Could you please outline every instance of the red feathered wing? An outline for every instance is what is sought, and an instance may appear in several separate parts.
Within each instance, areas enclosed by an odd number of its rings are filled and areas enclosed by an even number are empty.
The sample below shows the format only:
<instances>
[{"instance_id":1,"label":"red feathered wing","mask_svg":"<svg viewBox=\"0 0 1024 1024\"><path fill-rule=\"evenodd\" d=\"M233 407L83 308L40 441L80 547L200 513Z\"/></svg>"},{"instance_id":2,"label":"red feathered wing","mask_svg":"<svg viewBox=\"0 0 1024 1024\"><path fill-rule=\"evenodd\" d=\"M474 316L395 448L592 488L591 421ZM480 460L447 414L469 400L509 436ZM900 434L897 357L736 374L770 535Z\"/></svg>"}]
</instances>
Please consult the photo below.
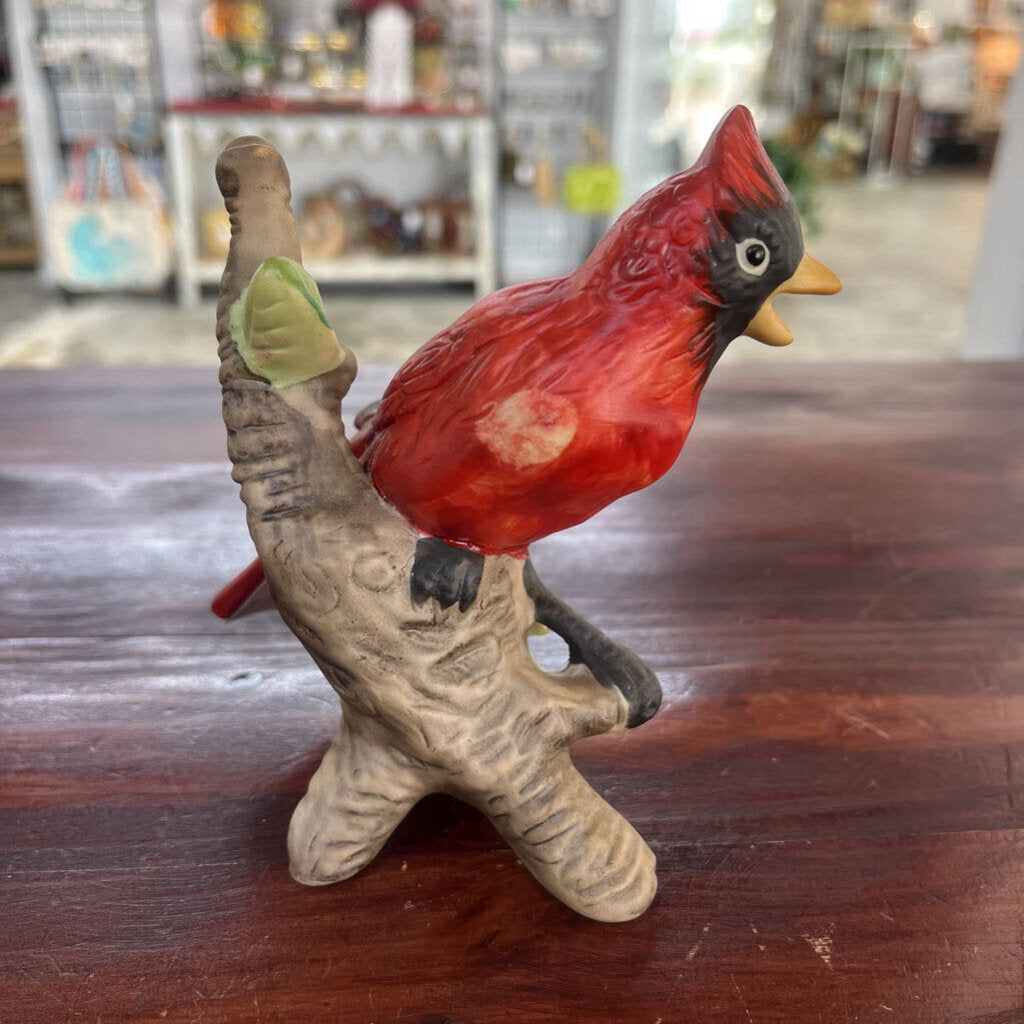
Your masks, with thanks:
<instances>
[{"instance_id":1,"label":"red feathered wing","mask_svg":"<svg viewBox=\"0 0 1024 1024\"><path fill-rule=\"evenodd\" d=\"M567 278L522 285L497 293L476 306L412 357L393 379L373 419L353 442L380 494L422 532L488 552L523 554L531 541L584 520L620 496L651 482L672 464L693 414L684 412L682 424L646 403L642 384L644 351L622 344L624 321L596 292L576 288Z\"/></svg>"}]
</instances>

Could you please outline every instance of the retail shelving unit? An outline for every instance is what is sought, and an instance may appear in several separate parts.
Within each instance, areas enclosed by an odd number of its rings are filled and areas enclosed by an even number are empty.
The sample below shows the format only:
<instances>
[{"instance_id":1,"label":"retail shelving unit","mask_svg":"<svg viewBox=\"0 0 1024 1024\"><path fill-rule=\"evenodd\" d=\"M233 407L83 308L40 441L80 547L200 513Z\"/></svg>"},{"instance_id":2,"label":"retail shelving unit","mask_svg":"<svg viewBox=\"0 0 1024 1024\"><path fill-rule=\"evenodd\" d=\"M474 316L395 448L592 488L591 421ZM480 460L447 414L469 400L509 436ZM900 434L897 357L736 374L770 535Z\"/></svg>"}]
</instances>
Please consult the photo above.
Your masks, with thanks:
<instances>
[{"instance_id":1,"label":"retail shelving unit","mask_svg":"<svg viewBox=\"0 0 1024 1024\"><path fill-rule=\"evenodd\" d=\"M358 252L307 264L311 273L322 284L471 282L482 297L496 286L495 238L496 208L494 131L490 116L482 114L387 114L327 112L278 112L271 110L235 114L203 110L201 104L172 111L164 125L178 242L178 298L183 306L197 303L202 285L219 282L224 261L201 259L199 242L198 175L209 178L218 152L233 137L256 134L276 144L287 158L305 143L314 143L325 156L355 147L370 155L396 143L412 156L426 147L439 147L446 160L465 162L475 242L472 254L425 253L386 255Z\"/></svg>"}]
</instances>

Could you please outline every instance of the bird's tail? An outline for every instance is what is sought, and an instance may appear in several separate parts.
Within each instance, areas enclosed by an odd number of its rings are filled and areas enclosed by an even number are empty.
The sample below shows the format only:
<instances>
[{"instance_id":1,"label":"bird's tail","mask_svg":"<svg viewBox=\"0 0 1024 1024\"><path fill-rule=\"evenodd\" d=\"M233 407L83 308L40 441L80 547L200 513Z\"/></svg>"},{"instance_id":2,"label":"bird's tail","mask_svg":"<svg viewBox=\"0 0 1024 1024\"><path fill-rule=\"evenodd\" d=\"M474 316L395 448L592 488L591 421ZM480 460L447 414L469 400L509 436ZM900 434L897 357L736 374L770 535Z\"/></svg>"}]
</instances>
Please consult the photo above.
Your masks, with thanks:
<instances>
[{"instance_id":1,"label":"bird's tail","mask_svg":"<svg viewBox=\"0 0 1024 1024\"><path fill-rule=\"evenodd\" d=\"M261 561L257 558L253 561L217 593L210 604L213 614L225 620L230 619L255 592L265 579L265 572Z\"/></svg>"}]
</instances>

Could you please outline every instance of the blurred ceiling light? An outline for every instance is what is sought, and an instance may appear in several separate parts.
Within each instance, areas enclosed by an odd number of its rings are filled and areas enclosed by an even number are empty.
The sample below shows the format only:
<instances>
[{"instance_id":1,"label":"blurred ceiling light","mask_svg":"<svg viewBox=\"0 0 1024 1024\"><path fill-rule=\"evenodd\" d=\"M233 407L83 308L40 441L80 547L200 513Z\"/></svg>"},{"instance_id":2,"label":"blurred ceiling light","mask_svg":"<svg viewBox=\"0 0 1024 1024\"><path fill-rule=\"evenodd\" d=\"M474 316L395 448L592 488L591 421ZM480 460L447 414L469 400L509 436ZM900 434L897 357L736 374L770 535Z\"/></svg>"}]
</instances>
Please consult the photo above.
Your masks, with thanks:
<instances>
[{"instance_id":1,"label":"blurred ceiling light","mask_svg":"<svg viewBox=\"0 0 1024 1024\"><path fill-rule=\"evenodd\" d=\"M916 13L911 22L911 38L917 45L932 46L939 42L941 35L941 27L931 10L923 9Z\"/></svg>"},{"instance_id":2,"label":"blurred ceiling light","mask_svg":"<svg viewBox=\"0 0 1024 1024\"><path fill-rule=\"evenodd\" d=\"M730 12L728 3L705 3L692 0L676 0L676 28L678 33L684 36L693 36L704 37L717 34L725 26Z\"/></svg>"}]
</instances>

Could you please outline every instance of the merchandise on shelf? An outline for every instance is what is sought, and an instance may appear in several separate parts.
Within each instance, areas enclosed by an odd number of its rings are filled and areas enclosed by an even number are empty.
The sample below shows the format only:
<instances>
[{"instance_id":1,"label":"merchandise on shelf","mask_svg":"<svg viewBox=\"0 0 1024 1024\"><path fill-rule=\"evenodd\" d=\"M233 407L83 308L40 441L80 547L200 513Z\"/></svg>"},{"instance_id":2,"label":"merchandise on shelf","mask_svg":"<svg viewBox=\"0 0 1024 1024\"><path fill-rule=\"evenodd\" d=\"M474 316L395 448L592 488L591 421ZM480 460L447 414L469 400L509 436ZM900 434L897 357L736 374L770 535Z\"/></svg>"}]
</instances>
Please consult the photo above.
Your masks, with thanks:
<instances>
[{"instance_id":1,"label":"merchandise on shelf","mask_svg":"<svg viewBox=\"0 0 1024 1024\"><path fill-rule=\"evenodd\" d=\"M222 74L235 79L247 88L256 89L264 85L274 65L274 53L271 44L272 21L266 5L255 0L212 0L203 11L201 19L204 69L213 74Z\"/></svg>"},{"instance_id":2,"label":"merchandise on shelf","mask_svg":"<svg viewBox=\"0 0 1024 1024\"><path fill-rule=\"evenodd\" d=\"M410 109L476 111L487 105L488 0L353 0L341 4L320 0L292 5L283 0L213 0L202 10L199 53L207 97L260 97L293 102L311 102L385 110Z\"/></svg>"},{"instance_id":3,"label":"merchandise on shelf","mask_svg":"<svg viewBox=\"0 0 1024 1024\"><path fill-rule=\"evenodd\" d=\"M160 184L141 171L125 147L101 140L78 145L72 155L65 195L50 208L47 225L53 275L58 284L71 291L86 291L134 289L153 290L163 285L171 271L172 241Z\"/></svg>"},{"instance_id":4,"label":"merchandise on shelf","mask_svg":"<svg viewBox=\"0 0 1024 1024\"><path fill-rule=\"evenodd\" d=\"M305 203L297 220L297 228L303 255L310 260L331 259L341 255L350 244L348 229L343 212L330 195L310 197Z\"/></svg>"},{"instance_id":5,"label":"merchandise on shelf","mask_svg":"<svg viewBox=\"0 0 1024 1024\"><path fill-rule=\"evenodd\" d=\"M373 252L385 256L420 253L461 255L473 255L475 234L470 204L464 199L440 196L398 207L384 198L369 194L359 182L346 178L322 192L309 195L298 203L297 229L304 257L309 260L324 261ZM200 212L199 229L200 252L204 259L224 258L230 238L230 223L221 205Z\"/></svg>"},{"instance_id":6,"label":"merchandise on shelf","mask_svg":"<svg viewBox=\"0 0 1024 1024\"><path fill-rule=\"evenodd\" d=\"M411 104L414 96L412 71L413 57L414 17L401 3L387 1L375 4L366 17L366 57L367 73L365 102L370 109L400 109Z\"/></svg>"},{"instance_id":7,"label":"merchandise on shelf","mask_svg":"<svg viewBox=\"0 0 1024 1024\"><path fill-rule=\"evenodd\" d=\"M218 206L201 211L199 241L201 255L207 259L225 259L229 248L231 230L229 217L222 203Z\"/></svg>"},{"instance_id":8,"label":"merchandise on shelf","mask_svg":"<svg viewBox=\"0 0 1024 1024\"><path fill-rule=\"evenodd\" d=\"M15 102L0 98L0 266L27 266L34 263L37 255L34 227L28 192L27 173L22 151L21 129Z\"/></svg>"}]
</instances>

